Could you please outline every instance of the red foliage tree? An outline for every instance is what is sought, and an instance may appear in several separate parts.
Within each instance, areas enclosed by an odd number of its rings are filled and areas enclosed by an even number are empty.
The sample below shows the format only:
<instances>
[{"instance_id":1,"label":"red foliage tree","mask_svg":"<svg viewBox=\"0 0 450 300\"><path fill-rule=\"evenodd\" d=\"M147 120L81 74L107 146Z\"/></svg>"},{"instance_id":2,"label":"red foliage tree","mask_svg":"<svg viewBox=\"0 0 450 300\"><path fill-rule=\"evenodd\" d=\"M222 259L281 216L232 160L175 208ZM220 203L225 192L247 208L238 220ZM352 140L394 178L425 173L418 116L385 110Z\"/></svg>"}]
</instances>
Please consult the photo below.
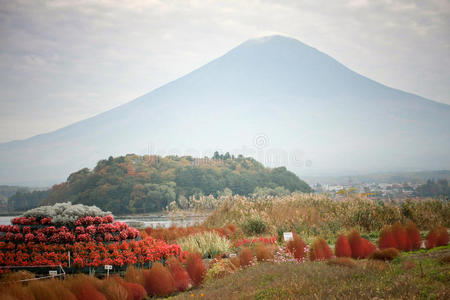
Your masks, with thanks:
<instances>
[{"instance_id":1,"label":"red foliage tree","mask_svg":"<svg viewBox=\"0 0 450 300\"><path fill-rule=\"evenodd\" d=\"M352 230L347 237L351 248L352 258L364 258L364 245L359 233L357 230Z\"/></svg>"},{"instance_id":2,"label":"red foliage tree","mask_svg":"<svg viewBox=\"0 0 450 300\"><path fill-rule=\"evenodd\" d=\"M294 234L294 239L288 242L287 246L288 250L292 253L297 260L303 260L305 257L306 253L305 249L306 247L306 243L296 234Z\"/></svg>"},{"instance_id":3,"label":"red foliage tree","mask_svg":"<svg viewBox=\"0 0 450 300\"><path fill-rule=\"evenodd\" d=\"M188 256L186 263L186 269L194 285L199 285L203 280L206 274L206 267L199 253L193 253Z\"/></svg>"},{"instance_id":4,"label":"red foliage tree","mask_svg":"<svg viewBox=\"0 0 450 300\"><path fill-rule=\"evenodd\" d=\"M378 242L378 247L379 249L392 248L397 248L398 250L398 245L396 241L396 239L391 227L389 226L385 226L380 233L379 239Z\"/></svg>"},{"instance_id":5,"label":"red foliage tree","mask_svg":"<svg viewBox=\"0 0 450 300\"><path fill-rule=\"evenodd\" d=\"M419 229L418 228L415 223L411 222L409 222L406 227L406 232L407 230L408 237L410 244L411 250L416 250L420 249L422 240Z\"/></svg>"},{"instance_id":6,"label":"red foliage tree","mask_svg":"<svg viewBox=\"0 0 450 300\"><path fill-rule=\"evenodd\" d=\"M347 238L344 234L341 234L338 238L335 245L335 255L338 257L350 257L352 256L351 249L349 242Z\"/></svg>"},{"instance_id":7,"label":"red foliage tree","mask_svg":"<svg viewBox=\"0 0 450 300\"><path fill-rule=\"evenodd\" d=\"M187 272L176 258L172 257L171 257L168 262L168 267L175 281L175 286L178 291L184 291L188 289L192 286L192 282Z\"/></svg>"},{"instance_id":8,"label":"red foliage tree","mask_svg":"<svg viewBox=\"0 0 450 300\"><path fill-rule=\"evenodd\" d=\"M158 262L153 264L151 269L148 272L147 270L143 271L146 292L150 295L157 296L166 296L172 293L176 290L175 287L175 283L173 278L169 270L162 265L162 264Z\"/></svg>"}]
</instances>

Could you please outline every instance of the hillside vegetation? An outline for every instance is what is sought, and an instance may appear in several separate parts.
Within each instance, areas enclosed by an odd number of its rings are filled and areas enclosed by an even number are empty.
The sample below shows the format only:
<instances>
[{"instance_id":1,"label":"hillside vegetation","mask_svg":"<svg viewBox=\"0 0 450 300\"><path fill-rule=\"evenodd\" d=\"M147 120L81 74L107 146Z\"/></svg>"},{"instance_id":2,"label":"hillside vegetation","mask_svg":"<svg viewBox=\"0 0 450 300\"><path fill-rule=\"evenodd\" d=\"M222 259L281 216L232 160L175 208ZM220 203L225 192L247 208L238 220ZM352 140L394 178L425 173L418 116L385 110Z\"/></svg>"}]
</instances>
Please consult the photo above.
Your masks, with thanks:
<instances>
[{"instance_id":1,"label":"hillside vegetation","mask_svg":"<svg viewBox=\"0 0 450 300\"><path fill-rule=\"evenodd\" d=\"M70 175L66 182L53 186L47 198L41 203L47 205L67 201L89 205L94 205L117 214L132 213L142 213L164 210L168 205L183 208L189 208L189 200L192 196L211 195L216 197L225 194L234 194L248 196L262 188L268 190L291 192L295 191L304 192L311 192L311 188L294 174L283 167L271 169L265 168L262 164L251 158L241 156L235 157L228 154L222 155L217 154L212 158L195 159L189 156L180 157L176 156L140 156L132 154L99 161L93 171L85 168Z\"/></svg>"}]
</instances>

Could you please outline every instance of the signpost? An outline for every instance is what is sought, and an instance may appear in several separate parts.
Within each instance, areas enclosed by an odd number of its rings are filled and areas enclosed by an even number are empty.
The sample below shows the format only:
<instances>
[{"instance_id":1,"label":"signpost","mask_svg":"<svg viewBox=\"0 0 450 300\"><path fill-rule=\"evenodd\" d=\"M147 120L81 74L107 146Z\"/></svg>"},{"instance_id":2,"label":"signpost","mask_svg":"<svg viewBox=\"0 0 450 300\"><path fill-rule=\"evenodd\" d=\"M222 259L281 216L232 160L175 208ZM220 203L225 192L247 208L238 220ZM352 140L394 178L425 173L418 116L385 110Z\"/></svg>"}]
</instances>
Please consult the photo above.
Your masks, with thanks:
<instances>
[{"instance_id":1,"label":"signpost","mask_svg":"<svg viewBox=\"0 0 450 300\"><path fill-rule=\"evenodd\" d=\"M112 270L112 265L105 265L104 267L106 271L107 269L107 277L109 277L109 271Z\"/></svg>"},{"instance_id":2,"label":"signpost","mask_svg":"<svg viewBox=\"0 0 450 300\"><path fill-rule=\"evenodd\" d=\"M283 237L285 242L287 242L293 240L293 233L291 232L283 232Z\"/></svg>"},{"instance_id":3,"label":"signpost","mask_svg":"<svg viewBox=\"0 0 450 300\"><path fill-rule=\"evenodd\" d=\"M54 276L53 277L58 275L57 271L53 270L50 270L49 273L50 276Z\"/></svg>"}]
</instances>

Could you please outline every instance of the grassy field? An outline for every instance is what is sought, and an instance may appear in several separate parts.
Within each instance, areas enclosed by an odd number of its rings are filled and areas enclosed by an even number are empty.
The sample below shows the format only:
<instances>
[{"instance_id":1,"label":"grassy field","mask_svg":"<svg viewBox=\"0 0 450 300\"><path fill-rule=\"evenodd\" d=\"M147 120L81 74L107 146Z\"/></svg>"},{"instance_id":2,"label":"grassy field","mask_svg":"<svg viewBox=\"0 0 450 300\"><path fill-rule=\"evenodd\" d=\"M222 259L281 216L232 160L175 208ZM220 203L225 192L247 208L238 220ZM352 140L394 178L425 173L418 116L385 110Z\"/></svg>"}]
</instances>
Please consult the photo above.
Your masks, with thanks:
<instances>
[{"instance_id":1,"label":"grassy field","mask_svg":"<svg viewBox=\"0 0 450 300\"><path fill-rule=\"evenodd\" d=\"M245 234L252 235L252 231L257 235L254 224L262 225L260 232L273 235L285 231L295 231L308 243L318 236L323 237L329 244L333 244L339 234L354 228L363 234L376 236L383 226L399 222L404 224L408 221L412 221L422 230L428 230L439 225L450 228L450 202L433 199L420 199L384 202L357 196L336 200L324 195L294 194L286 196L254 199L240 196L234 196L230 198L222 199L221 205L206 219L205 225L211 227L222 227L229 223L234 224L244 229L249 228Z\"/></svg>"},{"instance_id":2,"label":"grassy field","mask_svg":"<svg viewBox=\"0 0 450 300\"><path fill-rule=\"evenodd\" d=\"M350 264L332 264L325 262L286 263L281 264L267 263L261 263L212 282L205 283L203 287L180 294L169 299L450 299L450 246L445 246L427 251L425 250L404 253L390 263L381 261L365 260L360 260Z\"/></svg>"}]
</instances>

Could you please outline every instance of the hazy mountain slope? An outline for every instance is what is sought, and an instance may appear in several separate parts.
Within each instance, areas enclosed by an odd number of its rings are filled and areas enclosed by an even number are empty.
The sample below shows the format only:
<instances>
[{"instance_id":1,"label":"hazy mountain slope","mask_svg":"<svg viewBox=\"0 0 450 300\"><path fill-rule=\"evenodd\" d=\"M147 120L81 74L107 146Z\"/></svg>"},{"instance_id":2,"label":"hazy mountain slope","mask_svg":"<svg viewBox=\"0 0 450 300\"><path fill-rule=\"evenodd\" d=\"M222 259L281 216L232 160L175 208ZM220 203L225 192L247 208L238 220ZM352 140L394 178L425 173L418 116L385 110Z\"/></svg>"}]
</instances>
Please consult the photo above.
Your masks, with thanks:
<instances>
[{"instance_id":1,"label":"hazy mountain slope","mask_svg":"<svg viewBox=\"0 0 450 300\"><path fill-rule=\"evenodd\" d=\"M115 109L48 134L39 135L23 141L17 141L0 145L0 183L45 183L61 181L70 173L109 155L152 152L158 154L191 154L195 156L211 155L215 149L255 156L264 163L285 165L292 170L313 173L347 171L382 171L412 169L446 169L450 167L450 106L381 85L350 70L327 55L296 40L279 36L272 36L243 43L226 54L185 76ZM256 148L254 142L261 134L264 148ZM304 168L304 159L312 161L312 167Z\"/></svg>"}]
</instances>

